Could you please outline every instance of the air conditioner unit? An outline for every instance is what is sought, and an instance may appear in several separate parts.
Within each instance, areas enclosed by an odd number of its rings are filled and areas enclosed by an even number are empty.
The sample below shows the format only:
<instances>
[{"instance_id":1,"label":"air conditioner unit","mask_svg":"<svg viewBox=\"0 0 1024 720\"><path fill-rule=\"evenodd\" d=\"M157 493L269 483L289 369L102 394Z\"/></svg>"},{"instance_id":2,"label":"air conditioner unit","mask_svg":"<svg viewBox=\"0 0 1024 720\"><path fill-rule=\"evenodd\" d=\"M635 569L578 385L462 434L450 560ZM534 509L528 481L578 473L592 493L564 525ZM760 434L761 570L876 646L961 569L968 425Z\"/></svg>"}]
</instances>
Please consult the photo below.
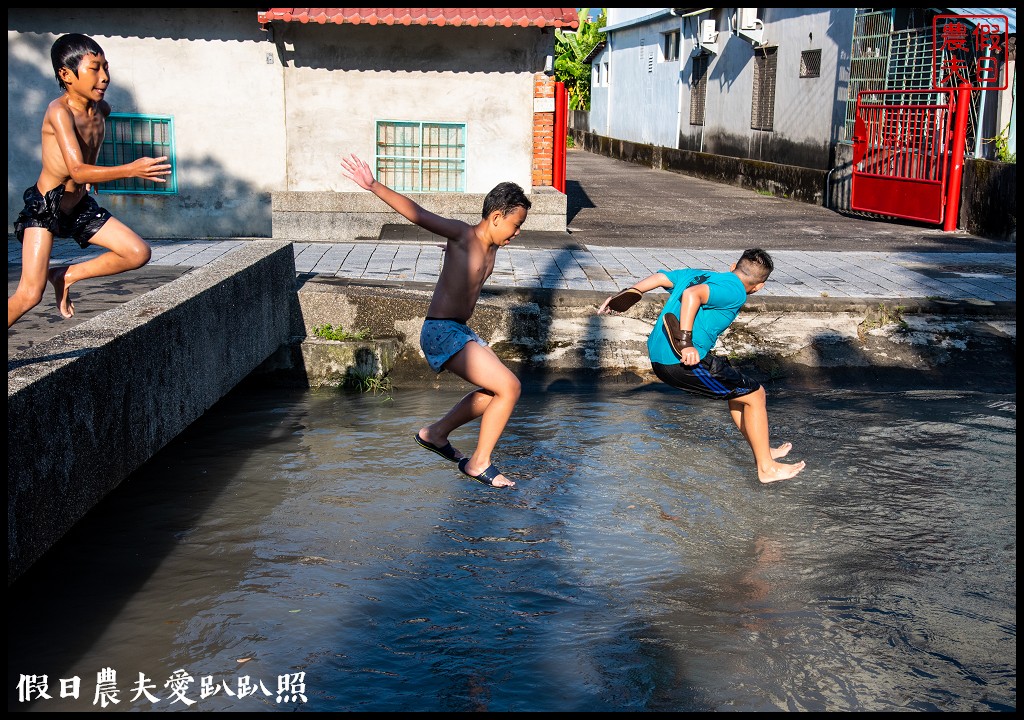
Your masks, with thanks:
<instances>
[{"instance_id":1,"label":"air conditioner unit","mask_svg":"<svg viewBox=\"0 0 1024 720\"><path fill-rule=\"evenodd\" d=\"M740 30L754 30L758 29L759 25L763 27L763 23L757 17L757 8L738 8L738 26Z\"/></svg>"},{"instance_id":2,"label":"air conditioner unit","mask_svg":"<svg viewBox=\"0 0 1024 720\"><path fill-rule=\"evenodd\" d=\"M701 21L700 30L700 39L699 41L701 45L710 44L716 44L718 39L718 33L716 29L716 21L713 19L706 19Z\"/></svg>"},{"instance_id":3,"label":"air conditioner unit","mask_svg":"<svg viewBox=\"0 0 1024 720\"><path fill-rule=\"evenodd\" d=\"M738 8L734 17L734 24L733 29L738 35L748 40L755 46L759 46L764 44L764 24L762 20L757 17L757 8Z\"/></svg>"}]
</instances>

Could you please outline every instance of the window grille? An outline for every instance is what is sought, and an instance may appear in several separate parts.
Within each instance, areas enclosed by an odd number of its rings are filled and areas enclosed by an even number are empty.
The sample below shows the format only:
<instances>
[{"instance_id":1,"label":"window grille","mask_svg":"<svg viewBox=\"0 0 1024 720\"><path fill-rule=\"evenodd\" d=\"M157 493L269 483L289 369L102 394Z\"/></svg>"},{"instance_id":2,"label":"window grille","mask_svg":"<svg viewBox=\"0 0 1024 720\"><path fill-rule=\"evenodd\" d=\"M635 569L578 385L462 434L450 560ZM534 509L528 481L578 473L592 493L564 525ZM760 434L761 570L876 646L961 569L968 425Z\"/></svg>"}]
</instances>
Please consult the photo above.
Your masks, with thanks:
<instances>
[{"instance_id":1,"label":"window grille","mask_svg":"<svg viewBox=\"0 0 1024 720\"><path fill-rule=\"evenodd\" d=\"M804 51L801 53L800 72L800 78L816 78L820 76L821 60L821 49Z\"/></svg>"},{"instance_id":2,"label":"window grille","mask_svg":"<svg viewBox=\"0 0 1024 720\"><path fill-rule=\"evenodd\" d=\"M104 140L96 164L103 166L114 166L128 164L142 157L159 157L166 156L171 167L171 174L165 177L166 182L158 182L137 178L128 178L97 184L97 192L108 194L177 194L173 117L122 113L111 113L106 120Z\"/></svg>"},{"instance_id":3,"label":"window grille","mask_svg":"<svg viewBox=\"0 0 1024 720\"><path fill-rule=\"evenodd\" d=\"M702 54L692 58L692 72L690 84L690 125L705 125L705 103L707 83L707 75L709 60L709 56Z\"/></svg>"},{"instance_id":4,"label":"window grille","mask_svg":"<svg viewBox=\"0 0 1024 720\"><path fill-rule=\"evenodd\" d=\"M751 121L751 129L773 131L776 86L777 48L760 48L755 51L754 76Z\"/></svg>"},{"instance_id":5,"label":"window grille","mask_svg":"<svg viewBox=\"0 0 1024 720\"><path fill-rule=\"evenodd\" d=\"M854 25L849 87L849 94L847 100L846 124L844 136L847 141L852 140L855 120L857 96L861 90L886 90L887 69L894 16L894 9L857 13Z\"/></svg>"},{"instance_id":6,"label":"window grille","mask_svg":"<svg viewBox=\"0 0 1024 720\"><path fill-rule=\"evenodd\" d=\"M466 125L458 123L442 123L379 121L377 125L376 160L377 177L384 184L400 192L465 192Z\"/></svg>"},{"instance_id":7,"label":"window grille","mask_svg":"<svg viewBox=\"0 0 1024 720\"><path fill-rule=\"evenodd\" d=\"M856 114L856 103L859 92L869 90L927 90L932 89L933 49L932 10L926 12L902 11L898 14L896 8L877 11L858 11L855 17L849 88L846 105L846 119L842 142L852 143ZM967 148L973 148L975 143L977 110L982 91L972 92L967 129ZM972 57L968 62L969 72L974 73L976 59Z\"/></svg>"}]
</instances>

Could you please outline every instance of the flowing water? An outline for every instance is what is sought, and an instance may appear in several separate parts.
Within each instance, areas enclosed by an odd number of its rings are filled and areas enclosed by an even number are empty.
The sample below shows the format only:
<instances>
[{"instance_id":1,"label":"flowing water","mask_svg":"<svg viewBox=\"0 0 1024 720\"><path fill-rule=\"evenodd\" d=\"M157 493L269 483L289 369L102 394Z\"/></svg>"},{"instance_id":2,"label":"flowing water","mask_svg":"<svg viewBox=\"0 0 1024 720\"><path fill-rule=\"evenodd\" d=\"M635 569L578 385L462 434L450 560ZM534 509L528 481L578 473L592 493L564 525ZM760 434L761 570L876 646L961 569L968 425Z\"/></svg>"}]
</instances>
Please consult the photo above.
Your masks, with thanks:
<instances>
[{"instance_id":1,"label":"flowing water","mask_svg":"<svg viewBox=\"0 0 1024 720\"><path fill-rule=\"evenodd\" d=\"M749 450L721 404L684 395L660 385L586 387L563 382L528 384L493 459L518 484L515 490L488 490L413 442L413 432L454 404L461 391L397 387L386 396L350 391L238 390L204 416L111 495L9 592L9 710L398 711L928 711L1011 711L1016 709L1016 395L948 391L768 390L774 443L791 440L808 467L796 480L759 485ZM469 452L475 440L476 424L452 434L453 445Z\"/></svg>"}]
</instances>

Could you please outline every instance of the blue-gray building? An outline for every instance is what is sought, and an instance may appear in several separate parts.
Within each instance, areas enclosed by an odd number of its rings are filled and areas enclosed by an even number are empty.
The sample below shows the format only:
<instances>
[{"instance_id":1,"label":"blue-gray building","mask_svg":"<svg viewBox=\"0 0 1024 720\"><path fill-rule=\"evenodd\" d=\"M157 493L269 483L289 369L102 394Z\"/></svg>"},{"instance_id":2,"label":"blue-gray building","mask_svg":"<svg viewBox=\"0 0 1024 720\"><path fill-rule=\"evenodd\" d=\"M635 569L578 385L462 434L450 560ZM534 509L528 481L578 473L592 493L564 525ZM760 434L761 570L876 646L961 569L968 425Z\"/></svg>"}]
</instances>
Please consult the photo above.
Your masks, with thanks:
<instances>
[{"instance_id":1,"label":"blue-gray building","mask_svg":"<svg viewBox=\"0 0 1024 720\"><path fill-rule=\"evenodd\" d=\"M644 144L823 170L833 168L851 137L857 91L864 89L929 89L933 59L932 19L939 14L1007 15L1011 41L1000 65L1008 80L1006 90L975 93L967 149L977 157L993 157L994 144L987 141L1005 130L1015 153L1015 10L1003 8L608 8L605 41L591 54L592 88L589 131L598 135Z\"/></svg>"}]
</instances>

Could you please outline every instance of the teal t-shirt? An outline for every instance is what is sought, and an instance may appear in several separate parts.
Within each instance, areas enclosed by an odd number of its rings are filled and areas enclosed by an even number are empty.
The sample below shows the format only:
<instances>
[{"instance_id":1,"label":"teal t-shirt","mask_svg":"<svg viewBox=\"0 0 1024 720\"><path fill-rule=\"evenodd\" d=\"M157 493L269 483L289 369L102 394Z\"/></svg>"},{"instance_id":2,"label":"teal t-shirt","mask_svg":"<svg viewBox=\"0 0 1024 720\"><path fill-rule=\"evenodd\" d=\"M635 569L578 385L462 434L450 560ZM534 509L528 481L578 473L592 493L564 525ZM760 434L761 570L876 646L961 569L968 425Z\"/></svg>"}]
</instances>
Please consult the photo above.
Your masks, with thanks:
<instances>
[{"instance_id":1,"label":"teal t-shirt","mask_svg":"<svg viewBox=\"0 0 1024 720\"><path fill-rule=\"evenodd\" d=\"M672 350L663 326L662 317L665 313L672 313L679 317L682 293L689 287L705 283L709 289L708 302L699 308L693 325L692 342L702 359L715 345L719 336L732 322L747 299L745 286L735 273L693 269L681 269L672 271L658 270L666 275L672 284L668 299L648 339L648 349L650 360L661 364L679 364L679 358Z\"/></svg>"}]
</instances>

